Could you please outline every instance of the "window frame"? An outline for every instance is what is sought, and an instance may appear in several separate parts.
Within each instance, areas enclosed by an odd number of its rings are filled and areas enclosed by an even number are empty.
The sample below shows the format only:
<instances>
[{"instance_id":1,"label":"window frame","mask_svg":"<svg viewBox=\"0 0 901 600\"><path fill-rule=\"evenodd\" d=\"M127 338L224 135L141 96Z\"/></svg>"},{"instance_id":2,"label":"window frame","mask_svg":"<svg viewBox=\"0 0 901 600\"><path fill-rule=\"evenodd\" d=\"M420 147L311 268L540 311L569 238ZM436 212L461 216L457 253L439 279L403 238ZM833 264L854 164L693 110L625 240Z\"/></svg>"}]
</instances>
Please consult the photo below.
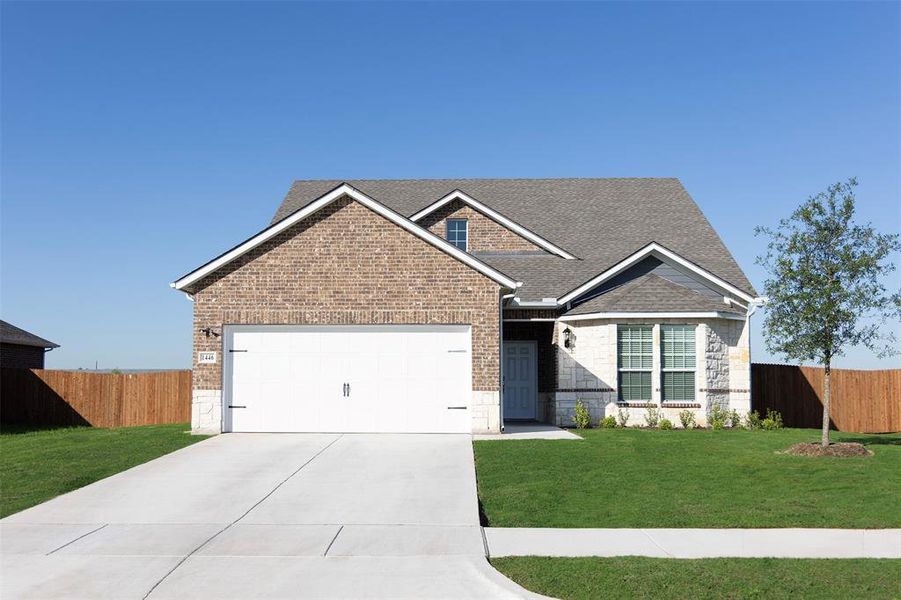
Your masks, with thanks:
<instances>
[{"instance_id":1,"label":"window frame","mask_svg":"<svg viewBox=\"0 0 901 600\"><path fill-rule=\"evenodd\" d=\"M689 323L681 324L660 324L659 348L660 364L660 394L661 404L696 403L698 394L697 375L698 351L696 338L698 325ZM685 396L685 391L690 389L690 397L674 398L667 398L667 386L666 377L668 373L690 374L692 382L690 388L683 382L677 386L673 383L672 387L682 388L682 395ZM674 352L667 354L666 330L673 331L677 329L683 331L683 339L674 339L669 342L673 344L682 343L683 351L678 354ZM689 355L684 351L685 345L689 340L692 348L692 366L686 366L685 358ZM682 358L682 365L666 367L667 356Z\"/></svg>"},{"instance_id":2,"label":"window frame","mask_svg":"<svg viewBox=\"0 0 901 600\"><path fill-rule=\"evenodd\" d=\"M468 252L469 244L469 238L468 219L464 218L447 218L445 221L445 239L457 248L465 252ZM464 238L462 249L458 244L458 242L451 239L451 223L463 223L463 232ZM455 231L455 235L459 233L459 231Z\"/></svg>"},{"instance_id":3,"label":"window frame","mask_svg":"<svg viewBox=\"0 0 901 600\"><path fill-rule=\"evenodd\" d=\"M617 324L616 331L617 379L617 403L639 402L648 403L653 402L654 341L653 337L653 325L645 324ZM635 373L647 375L648 381L647 386L643 382L635 386L630 383L629 389L638 387L641 392L647 387L647 398L624 398L623 373L631 374ZM624 355L622 351L622 333L626 329L647 332L649 339L645 341L643 333L636 341L630 338L627 343L639 343L639 353L635 354L630 351L628 354L630 363L628 367L623 366ZM634 356L639 356L642 363L645 357L650 359L648 367L641 366L637 367L632 365ZM650 351L646 353L642 351L640 346L645 342L650 343Z\"/></svg>"}]
</instances>

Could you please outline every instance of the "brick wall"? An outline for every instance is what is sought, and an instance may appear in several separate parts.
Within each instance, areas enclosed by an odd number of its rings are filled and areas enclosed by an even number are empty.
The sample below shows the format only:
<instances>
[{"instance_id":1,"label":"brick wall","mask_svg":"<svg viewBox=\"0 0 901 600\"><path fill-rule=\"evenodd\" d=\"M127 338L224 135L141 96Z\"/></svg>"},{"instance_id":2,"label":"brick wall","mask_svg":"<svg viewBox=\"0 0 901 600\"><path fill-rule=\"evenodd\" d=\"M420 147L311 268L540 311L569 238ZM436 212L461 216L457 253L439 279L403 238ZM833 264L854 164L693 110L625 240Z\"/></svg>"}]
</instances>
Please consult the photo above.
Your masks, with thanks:
<instances>
[{"instance_id":1,"label":"brick wall","mask_svg":"<svg viewBox=\"0 0 901 600\"><path fill-rule=\"evenodd\" d=\"M295 225L192 286L194 294L194 390L200 391L221 390L221 364L197 364L199 351L221 351L221 338L207 338L200 330L208 326L220 331L223 324L468 324L472 326L473 391L497 392L499 373L498 303L500 288L495 282L349 198L342 198ZM208 418L215 422L217 414L213 411ZM212 394L205 402L215 404Z\"/></svg>"},{"instance_id":2,"label":"brick wall","mask_svg":"<svg viewBox=\"0 0 901 600\"><path fill-rule=\"evenodd\" d=\"M19 368L44 369L45 349L38 347L13 344L0 344L0 366L7 368Z\"/></svg>"},{"instance_id":3,"label":"brick wall","mask_svg":"<svg viewBox=\"0 0 901 600\"><path fill-rule=\"evenodd\" d=\"M485 216L460 200L454 200L420 220L419 224L440 237L446 238L446 218L468 219L468 252L544 251L543 249Z\"/></svg>"}]
</instances>

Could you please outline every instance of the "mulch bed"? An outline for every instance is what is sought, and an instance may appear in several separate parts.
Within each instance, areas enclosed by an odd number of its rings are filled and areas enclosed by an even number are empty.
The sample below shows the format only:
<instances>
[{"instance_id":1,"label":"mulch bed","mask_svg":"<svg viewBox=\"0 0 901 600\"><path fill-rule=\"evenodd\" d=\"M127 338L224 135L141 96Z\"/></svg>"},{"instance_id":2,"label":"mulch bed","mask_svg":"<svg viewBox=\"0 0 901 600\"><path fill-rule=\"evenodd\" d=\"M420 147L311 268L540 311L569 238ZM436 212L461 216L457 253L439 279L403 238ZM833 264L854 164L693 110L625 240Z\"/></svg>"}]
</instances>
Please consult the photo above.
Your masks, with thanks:
<instances>
[{"instance_id":1,"label":"mulch bed","mask_svg":"<svg viewBox=\"0 0 901 600\"><path fill-rule=\"evenodd\" d=\"M781 453L800 456L821 456L840 457L863 456L872 456L873 452L866 448L863 444L857 443L832 443L825 448L818 443L799 443L793 445Z\"/></svg>"}]
</instances>

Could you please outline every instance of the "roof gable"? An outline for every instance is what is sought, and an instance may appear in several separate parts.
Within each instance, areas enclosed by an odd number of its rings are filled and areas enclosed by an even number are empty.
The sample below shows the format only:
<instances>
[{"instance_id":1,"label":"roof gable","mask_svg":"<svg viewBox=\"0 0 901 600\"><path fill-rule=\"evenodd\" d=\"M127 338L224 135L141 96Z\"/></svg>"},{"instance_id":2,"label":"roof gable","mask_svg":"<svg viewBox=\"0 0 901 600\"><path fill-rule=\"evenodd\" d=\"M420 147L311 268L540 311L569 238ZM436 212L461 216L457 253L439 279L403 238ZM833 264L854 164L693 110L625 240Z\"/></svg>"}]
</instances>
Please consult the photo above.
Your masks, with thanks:
<instances>
[{"instance_id":1,"label":"roof gable","mask_svg":"<svg viewBox=\"0 0 901 600\"><path fill-rule=\"evenodd\" d=\"M710 312L733 313L743 317L745 313L734 307L706 296L652 273L636 278L589 300L566 312L566 316L596 313L661 312Z\"/></svg>"},{"instance_id":2,"label":"roof gable","mask_svg":"<svg viewBox=\"0 0 901 600\"><path fill-rule=\"evenodd\" d=\"M753 296L739 289L699 266L654 241L604 271L561 296L558 300L561 304L572 302L599 285L640 262L648 257L654 257L662 261L677 266L713 286L745 302L751 303L755 300Z\"/></svg>"},{"instance_id":3,"label":"roof gable","mask_svg":"<svg viewBox=\"0 0 901 600\"><path fill-rule=\"evenodd\" d=\"M424 180L350 180L350 184L403 215L413 216L456 190L462 191L485 206L554 245L592 265L590 269L573 261L543 261L541 271L549 273L554 281L574 284L573 273L594 269L595 273L617 262L628 253L655 241L749 295L755 295L753 287L708 221L676 178L607 178L603 179L446 179ZM295 181L276 214L274 222L311 202L341 182L337 181ZM547 268L551 262L559 262L560 273ZM569 288L562 288L545 295L560 295Z\"/></svg>"},{"instance_id":4,"label":"roof gable","mask_svg":"<svg viewBox=\"0 0 901 600\"><path fill-rule=\"evenodd\" d=\"M309 216L345 196L349 197L423 240L448 254L505 287L512 289L519 287L521 283L511 278L475 257L464 252L351 186L345 183L339 185L316 200L263 230L245 241L178 279L170 285L175 289L183 290L255 248Z\"/></svg>"},{"instance_id":5,"label":"roof gable","mask_svg":"<svg viewBox=\"0 0 901 600\"><path fill-rule=\"evenodd\" d=\"M546 251L569 260L577 258L554 244L511 220L460 190L455 190L443 197L410 217L412 221L417 222L452 202L459 201L467 205L487 217Z\"/></svg>"}]
</instances>

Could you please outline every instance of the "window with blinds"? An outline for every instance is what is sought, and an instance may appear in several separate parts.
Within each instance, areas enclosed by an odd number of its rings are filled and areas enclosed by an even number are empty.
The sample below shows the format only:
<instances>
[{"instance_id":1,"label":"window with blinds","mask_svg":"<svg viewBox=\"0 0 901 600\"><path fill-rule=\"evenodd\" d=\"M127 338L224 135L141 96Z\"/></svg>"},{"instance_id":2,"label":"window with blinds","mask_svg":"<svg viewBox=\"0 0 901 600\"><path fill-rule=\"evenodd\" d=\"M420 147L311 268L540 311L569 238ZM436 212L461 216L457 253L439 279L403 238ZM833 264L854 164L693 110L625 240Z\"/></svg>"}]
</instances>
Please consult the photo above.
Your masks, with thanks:
<instances>
[{"instance_id":1,"label":"window with blinds","mask_svg":"<svg viewBox=\"0 0 901 600\"><path fill-rule=\"evenodd\" d=\"M633 401L651 401L651 374L653 366L653 342L652 327L648 325L618 325L617 330L619 382L618 388L620 401L628 402Z\"/></svg>"},{"instance_id":2,"label":"window with blinds","mask_svg":"<svg viewBox=\"0 0 901 600\"><path fill-rule=\"evenodd\" d=\"M661 325L661 389L663 402L682 402L695 400L695 374L696 360L695 337L695 325Z\"/></svg>"}]
</instances>

